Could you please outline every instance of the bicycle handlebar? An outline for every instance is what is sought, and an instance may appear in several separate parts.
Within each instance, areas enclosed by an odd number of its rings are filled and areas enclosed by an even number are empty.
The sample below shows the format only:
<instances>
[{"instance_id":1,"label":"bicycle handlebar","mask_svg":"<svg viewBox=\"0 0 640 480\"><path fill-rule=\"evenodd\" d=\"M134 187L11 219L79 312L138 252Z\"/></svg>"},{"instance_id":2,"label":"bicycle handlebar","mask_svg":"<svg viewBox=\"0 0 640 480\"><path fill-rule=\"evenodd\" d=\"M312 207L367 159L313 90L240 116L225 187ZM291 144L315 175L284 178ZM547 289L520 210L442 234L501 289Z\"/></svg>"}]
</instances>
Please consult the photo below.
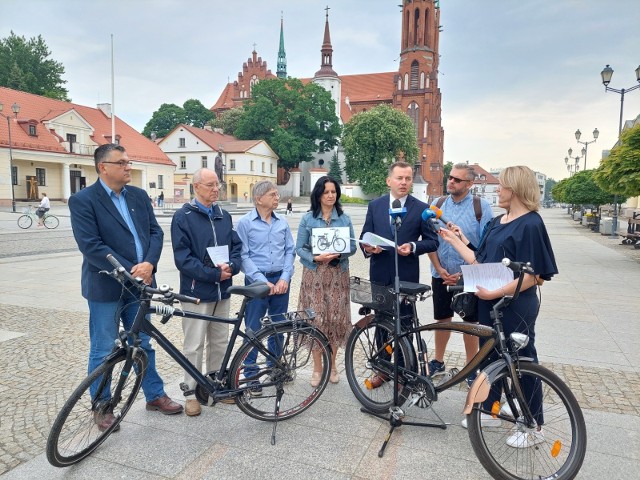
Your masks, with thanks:
<instances>
[{"instance_id":1,"label":"bicycle handlebar","mask_svg":"<svg viewBox=\"0 0 640 480\"><path fill-rule=\"evenodd\" d=\"M106 258L115 268L114 272L110 272L111 276L115 278L121 283L124 283L124 279L128 280L141 291L151 296L155 294L161 295L163 299L156 299L170 304L177 300L181 302L197 304L200 304L200 299L173 292L171 287L165 284L161 285L157 288L155 288L145 285L140 278L133 277L120 263L112 254L108 254Z\"/></svg>"}]
</instances>

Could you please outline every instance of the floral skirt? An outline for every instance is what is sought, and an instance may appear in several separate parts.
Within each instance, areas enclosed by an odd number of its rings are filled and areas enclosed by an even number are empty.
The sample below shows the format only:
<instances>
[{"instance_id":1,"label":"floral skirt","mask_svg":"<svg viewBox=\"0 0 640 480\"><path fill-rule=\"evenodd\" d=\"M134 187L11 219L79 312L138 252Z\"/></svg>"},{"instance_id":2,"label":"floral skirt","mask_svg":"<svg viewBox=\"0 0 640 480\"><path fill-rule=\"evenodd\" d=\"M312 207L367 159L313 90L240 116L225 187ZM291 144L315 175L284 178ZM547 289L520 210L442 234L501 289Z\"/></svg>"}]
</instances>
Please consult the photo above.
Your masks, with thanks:
<instances>
[{"instance_id":1,"label":"floral skirt","mask_svg":"<svg viewBox=\"0 0 640 480\"><path fill-rule=\"evenodd\" d=\"M299 298L298 309L311 308L316 312L316 319L314 323L327 337L335 348L344 347L349 334L352 329L350 310L349 283L349 270L343 271L340 267L336 267L320 264L315 271L304 266Z\"/></svg>"}]
</instances>

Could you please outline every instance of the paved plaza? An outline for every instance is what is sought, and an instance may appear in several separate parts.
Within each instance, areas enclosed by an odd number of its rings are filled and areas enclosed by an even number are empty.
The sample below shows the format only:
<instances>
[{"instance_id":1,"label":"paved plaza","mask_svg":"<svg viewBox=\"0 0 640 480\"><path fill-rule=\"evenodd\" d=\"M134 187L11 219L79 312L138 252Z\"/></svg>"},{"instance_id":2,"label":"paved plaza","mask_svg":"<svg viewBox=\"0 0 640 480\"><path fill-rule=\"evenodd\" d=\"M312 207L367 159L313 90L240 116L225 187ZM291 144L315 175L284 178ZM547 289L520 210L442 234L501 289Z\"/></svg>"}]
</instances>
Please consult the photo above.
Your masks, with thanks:
<instances>
[{"instance_id":1,"label":"paved plaza","mask_svg":"<svg viewBox=\"0 0 640 480\"><path fill-rule=\"evenodd\" d=\"M59 478L264 478L377 479L400 478L472 479L488 478L471 449L467 432L460 425L465 392L461 387L444 393L434 405L436 412L451 426L445 430L403 426L395 431L383 459L376 456L388 430L387 423L360 412L359 405L349 390L340 354L341 383L328 385L320 400L304 413L278 425L277 445L270 445L272 424L252 420L231 404L204 408L201 417L166 416L144 410L144 399L137 400L118 431L81 464L60 470L48 465L43 451L51 424L67 397L86 374L88 337L86 301L80 296L80 257L72 236L67 207L57 204L51 211L60 216L60 227L54 231L35 227L22 231L16 226L17 214L0 211L0 475L4 479ZM537 345L542 363L560 375L568 383L583 408L589 434L586 458L579 479L635 479L640 466L640 263L622 249L633 249L579 227L562 209L542 210L561 273L542 287L542 305L537 324ZM179 284L171 252L169 232L170 215L160 215L159 220L165 231L165 244L157 275L158 283ZM158 352L158 368L173 399L184 402L178 387L183 375L165 352ZM179 346L183 335L179 318L159 328ZM460 341L452 341L446 361L449 367L460 363L464 350ZM367 278L368 265L359 252L351 261L351 274ZM347 206L345 210L352 216L356 232L361 230L366 209L362 206ZM302 267L297 261L289 308L296 308ZM431 299L418 305L422 324L432 321ZM295 204L295 215L287 217L294 232L307 205ZM411 417L432 419L434 414L414 407L406 412ZM422 281L429 282L428 257L422 256Z\"/></svg>"}]
</instances>

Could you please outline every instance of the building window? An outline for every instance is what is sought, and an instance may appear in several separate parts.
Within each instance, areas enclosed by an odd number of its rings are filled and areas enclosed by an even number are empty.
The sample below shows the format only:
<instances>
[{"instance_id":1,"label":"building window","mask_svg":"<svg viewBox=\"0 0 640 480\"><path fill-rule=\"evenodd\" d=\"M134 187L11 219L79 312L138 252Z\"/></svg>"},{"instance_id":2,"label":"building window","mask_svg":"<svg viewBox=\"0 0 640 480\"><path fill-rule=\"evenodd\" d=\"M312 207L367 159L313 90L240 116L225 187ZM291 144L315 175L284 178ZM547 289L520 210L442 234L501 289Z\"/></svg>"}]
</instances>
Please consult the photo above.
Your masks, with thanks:
<instances>
[{"instance_id":1,"label":"building window","mask_svg":"<svg viewBox=\"0 0 640 480\"><path fill-rule=\"evenodd\" d=\"M273 164L270 164L270 173L273 174Z\"/></svg>"},{"instance_id":2,"label":"building window","mask_svg":"<svg viewBox=\"0 0 640 480\"><path fill-rule=\"evenodd\" d=\"M164 189L163 175L158 175L158 188L160 189Z\"/></svg>"},{"instance_id":3,"label":"building window","mask_svg":"<svg viewBox=\"0 0 640 480\"><path fill-rule=\"evenodd\" d=\"M29 135L32 136L37 136L36 125L32 124L30 124L29 127Z\"/></svg>"},{"instance_id":4,"label":"building window","mask_svg":"<svg viewBox=\"0 0 640 480\"><path fill-rule=\"evenodd\" d=\"M75 134L67 134L66 137L69 144L69 152L72 153L74 152L74 145L76 142L76 138L77 138Z\"/></svg>"},{"instance_id":5,"label":"building window","mask_svg":"<svg viewBox=\"0 0 640 480\"><path fill-rule=\"evenodd\" d=\"M409 87L409 77L407 73L405 73L404 78L404 88L402 89L407 90Z\"/></svg>"},{"instance_id":6,"label":"building window","mask_svg":"<svg viewBox=\"0 0 640 480\"><path fill-rule=\"evenodd\" d=\"M411 65L411 72L410 89L413 90L417 90L419 86L419 66L418 62L414 60Z\"/></svg>"},{"instance_id":7,"label":"building window","mask_svg":"<svg viewBox=\"0 0 640 480\"><path fill-rule=\"evenodd\" d=\"M46 170L43 168L35 168L38 186L46 186Z\"/></svg>"},{"instance_id":8,"label":"building window","mask_svg":"<svg viewBox=\"0 0 640 480\"><path fill-rule=\"evenodd\" d=\"M186 146L186 139L184 138L179 138L179 148L185 148Z\"/></svg>"},{"instance_id":9,"label":"building window","mask_svg":"<svg viewBox=\"0 0 640 480\"><path fill-rule=\"evenodd\" d=\"M235 159L231 159L230 161L230 165L229 169L232 171L235 171L236 167L236 163Z\"/></svg>"},{"instance_id":10,"label":"building window","mask_svg":"<svg viewBox=\"0 0 640 480\"><path fill-rule=\"evenodd\" d=\"M186 156L180 156L180 169L186 169Z\"/></svg>"},{"instance_id":11,"label":"building window","mask_svg":"<svg viewBox=\"0 0 640 480\"><path fill-rule=\"evenodd\" d=\"M250 160L250 171L254 171L254 161L252 160Z\"/></svg>"},{"instance_id":12,"label":"building window","mask_svg":"<svg viewBox=\"0 0 640 480\"><path fill-rule=\"evenodd\" d=\"M208 160L207 156L202 156L201 158L201 162L202 168L208 168Z\"/></svg>"},{"instance_id":13,"label":"building window","mask_svg":"<svg viewBox=\"0 0 640 480\"><path fill-rule=\"evenodd\" d=\"M261 170L264 174L265 170L265 164L266 163L262 162L261 166Z\"/></svg>"},{"instance_id":14,"label":"building window","mask_svg":"<svg viewBox=\"0 0 640 480\"><path fill-rule=\"evenodd\" d=\"M17 178L18 180L18 173L17 166L12 166L11 169L12 185L18 185Z\"/></svg>"},{"instance_id":15,"label":"building window","mask_svg":"<svg viewBox=\"0 0 640 480\"><path fill-rule=\"evenodd\" d=\"M408 107L407 114L411 119L413 123L416 137L418 136L419 120L419 108L417 103L416 102L412 102Z\"/></svg>"}]
</instances>

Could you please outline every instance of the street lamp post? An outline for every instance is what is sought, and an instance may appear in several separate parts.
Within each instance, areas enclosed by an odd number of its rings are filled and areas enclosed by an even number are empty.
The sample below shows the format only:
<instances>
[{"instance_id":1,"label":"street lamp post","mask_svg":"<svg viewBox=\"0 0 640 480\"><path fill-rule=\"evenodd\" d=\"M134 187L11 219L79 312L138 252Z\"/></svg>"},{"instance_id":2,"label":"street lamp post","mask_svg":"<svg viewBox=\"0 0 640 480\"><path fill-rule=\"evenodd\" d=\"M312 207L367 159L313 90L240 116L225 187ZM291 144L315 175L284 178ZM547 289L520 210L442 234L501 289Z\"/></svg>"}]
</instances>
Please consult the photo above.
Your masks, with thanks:
<instances>
[{"instance_id":1,"label":"street lamp post","mask_svg":"<svg viewBox=\"0 0 640 480\"><path fill-rule=\"evenodd\" d=\"M0 115L7 119L8 130L9 148L9 155L10 177L12 200L12 212L16 213L16 206L14 185L13 172L12 144L11 135L11 126L10 115L5 115L1 113L3 109L3 105L4 104L0 103ZM15 101L11 108L16 118L20 110L20 107Z\"/></svg>"},{"instance_id":2,"label":"street lamp post","mask_svg":"<svg viewBox=\"0 0 640 480\"><path fill-rule=\"evenodd\" d=\"M611 80L614 70L607 64L601 73L602 82L605 87L605 92L609 91L620 94L621 98L618 137L618 141L619 143L622 130L623 118L624 97L626 93L640 88L640 84L635 85L627 89L623 88L621 89L615 89L608 86ZM617 238L618 219L617 206L617 194L614 194L614 205L612 221L612 229L611 238ZM637 81L640 82L640 65L635 70L635 72Z\"/></svg>"},{"instance_id":3,"label":"street lamp post","mask_svg":"<svg viewBox=\"0 0 640 480\"><path fill-rule=\"evenodd\" d=\"M582 153L584 157L584 168L582 169L586 170L587 154L588 149L588 145L595 142L599 136L599 132L597 128L595 128L593 132L593 134L594 140L585 142L581 141L580 142L581 134L581 133L579 129L575 132L575 137L578 143L584 145L584 148L582 149Z\"/></svg>"},{"instance_id":4,"label":"street lamp post","mask_svg":"<svg viewBox=\"0 0 640 480\"><path fill-rule=\"evenodd\" d=\"M572 157L573 150L570 147L568 150L568 156L564 159L566 167L570 177L579 171L579 164L580 156ZM573 205L567 205L567 209L568 209L567 213L571 215L571 209ZM575 164L573 161L575 157ZM572 160L571 162L570 164L570 160Z\"/></svg>"}]
</instances>

